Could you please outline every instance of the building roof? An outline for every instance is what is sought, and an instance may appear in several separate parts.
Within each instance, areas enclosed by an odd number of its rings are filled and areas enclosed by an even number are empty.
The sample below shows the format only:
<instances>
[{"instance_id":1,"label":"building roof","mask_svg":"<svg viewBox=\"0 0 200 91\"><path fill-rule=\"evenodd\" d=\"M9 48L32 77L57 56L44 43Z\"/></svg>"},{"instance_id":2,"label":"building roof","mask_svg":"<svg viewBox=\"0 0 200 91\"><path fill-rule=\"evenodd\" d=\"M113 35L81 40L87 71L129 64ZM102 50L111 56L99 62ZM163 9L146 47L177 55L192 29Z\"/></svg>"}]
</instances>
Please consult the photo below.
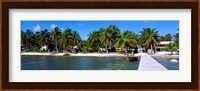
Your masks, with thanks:
<instances>
[{"instance_id":1,"label":"building roof","mask_svg":"<svg viewBox=\"0 0 200 91\"><path fill-rule=\"evenodd\" d=\"M173 43L173 41L162 41L158 43L161 45L166 45L170 43Z\"/></svg>"}]
</instances>

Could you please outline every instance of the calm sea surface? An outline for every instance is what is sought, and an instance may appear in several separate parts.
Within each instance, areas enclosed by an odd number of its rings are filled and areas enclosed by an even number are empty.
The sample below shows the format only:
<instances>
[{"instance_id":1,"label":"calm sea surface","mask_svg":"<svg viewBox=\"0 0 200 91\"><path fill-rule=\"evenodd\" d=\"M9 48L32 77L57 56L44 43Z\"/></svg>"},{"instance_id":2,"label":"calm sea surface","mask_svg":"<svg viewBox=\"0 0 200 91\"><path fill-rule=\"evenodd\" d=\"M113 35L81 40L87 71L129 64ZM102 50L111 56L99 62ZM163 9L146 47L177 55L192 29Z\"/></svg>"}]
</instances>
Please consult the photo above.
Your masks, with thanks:
<instances>
[{"instance_id":1,"label":"calm sea surface","mask_svg":"<svg viewBox=\"0 0 200 91\"><path fill-rule=\"evenodd\" d=\"M153 57L156 61L163 65L163 66L169 70L179 70L179 58L169 58L157 57ZM169 60L171 60L174 59L178 61L175 62Z\"/></svg>"},{"instance_id":2,"label":"calm sea surface","mask_svg":"<svg viewBox=\"0 0 200 91\"><path fill-rule=\"evenodd\" d=\"M81 57L63 56L21 56L21 70L137 70L139 65L139 61L130 61L126 59L128 58L122 57Z\"/></svg>"}]
</instances>

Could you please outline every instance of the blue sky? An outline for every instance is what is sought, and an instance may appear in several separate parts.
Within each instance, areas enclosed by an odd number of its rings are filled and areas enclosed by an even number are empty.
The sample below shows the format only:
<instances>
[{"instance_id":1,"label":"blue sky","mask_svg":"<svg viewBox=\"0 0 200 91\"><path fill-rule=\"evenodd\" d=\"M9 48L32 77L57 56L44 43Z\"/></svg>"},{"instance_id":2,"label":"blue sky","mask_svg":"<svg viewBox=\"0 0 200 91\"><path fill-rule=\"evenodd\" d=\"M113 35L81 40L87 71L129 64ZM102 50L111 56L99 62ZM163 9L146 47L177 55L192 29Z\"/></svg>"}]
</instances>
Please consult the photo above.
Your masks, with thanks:
<instances>
[{"instance_id":1,"label":"blue sky","mask_svg":"<svg viewBox=\"0 0 200 91\"><path fill-rule=\"evenodd\" d=\"M173 34L173 35L178 32L179 26L179 21L119 21L115 20L117 21L21 21L21 30L25 31L28 29L32 30L34 33L38 31L45 30L43 29L47 29L51 32L54 27L58 27L63 31L68 28L69 28L78 32L82 39L87 39L88 37L89 32L94 31L92 30L97 30L101 28L105 28L109 26L110 25L117 25L121 32L122 32L126 30L132 31L137 34L139 34L139 32L143 30L143 28L149 27L150 28L155 28L157 32L158 31L160 35L164 35L168 33Z\"/></svg>"}]
</instances>

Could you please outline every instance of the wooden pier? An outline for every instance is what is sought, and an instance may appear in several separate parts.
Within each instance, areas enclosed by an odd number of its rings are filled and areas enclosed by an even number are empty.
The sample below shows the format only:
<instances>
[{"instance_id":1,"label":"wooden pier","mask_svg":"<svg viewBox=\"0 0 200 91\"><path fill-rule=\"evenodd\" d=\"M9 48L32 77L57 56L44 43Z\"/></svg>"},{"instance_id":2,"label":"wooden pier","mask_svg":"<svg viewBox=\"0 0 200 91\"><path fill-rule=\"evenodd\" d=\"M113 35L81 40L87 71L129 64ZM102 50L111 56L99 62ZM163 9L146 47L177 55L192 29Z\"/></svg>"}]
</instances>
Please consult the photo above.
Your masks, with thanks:
<instances>
[{"instance_id":1,"label":"wooden pier","mask_svg":"<svg viewBox=\"0 0 200 91\"><path fill-rule=\"evenodd\" d=\"M164 66L159 63L149 55L145 53L141 53L141 57L138 70L145 71L160 71L167 70Z\"/></svg>"}]
</instances>

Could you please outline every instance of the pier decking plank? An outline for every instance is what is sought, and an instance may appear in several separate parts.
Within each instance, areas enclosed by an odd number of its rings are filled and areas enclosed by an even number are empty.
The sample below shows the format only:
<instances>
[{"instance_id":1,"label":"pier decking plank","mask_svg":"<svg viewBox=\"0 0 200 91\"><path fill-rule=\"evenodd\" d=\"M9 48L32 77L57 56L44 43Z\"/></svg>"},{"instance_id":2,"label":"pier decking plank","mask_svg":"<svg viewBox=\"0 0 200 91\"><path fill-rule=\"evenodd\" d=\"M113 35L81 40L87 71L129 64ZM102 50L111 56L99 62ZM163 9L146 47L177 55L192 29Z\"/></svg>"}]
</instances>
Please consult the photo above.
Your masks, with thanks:
<instances>
[{"instance_id":1,"label":"pier decking plank","mask_svg":"<svg viewBox=\"0 0 200 91\"><path fill-rule=\"evenodd\" d=\"M152 57L145 53L141 53L141 57L138 70L147 71L156 71L167 70L164 66L159 63L154 59Z\"/></svg>"}]
</instances>

